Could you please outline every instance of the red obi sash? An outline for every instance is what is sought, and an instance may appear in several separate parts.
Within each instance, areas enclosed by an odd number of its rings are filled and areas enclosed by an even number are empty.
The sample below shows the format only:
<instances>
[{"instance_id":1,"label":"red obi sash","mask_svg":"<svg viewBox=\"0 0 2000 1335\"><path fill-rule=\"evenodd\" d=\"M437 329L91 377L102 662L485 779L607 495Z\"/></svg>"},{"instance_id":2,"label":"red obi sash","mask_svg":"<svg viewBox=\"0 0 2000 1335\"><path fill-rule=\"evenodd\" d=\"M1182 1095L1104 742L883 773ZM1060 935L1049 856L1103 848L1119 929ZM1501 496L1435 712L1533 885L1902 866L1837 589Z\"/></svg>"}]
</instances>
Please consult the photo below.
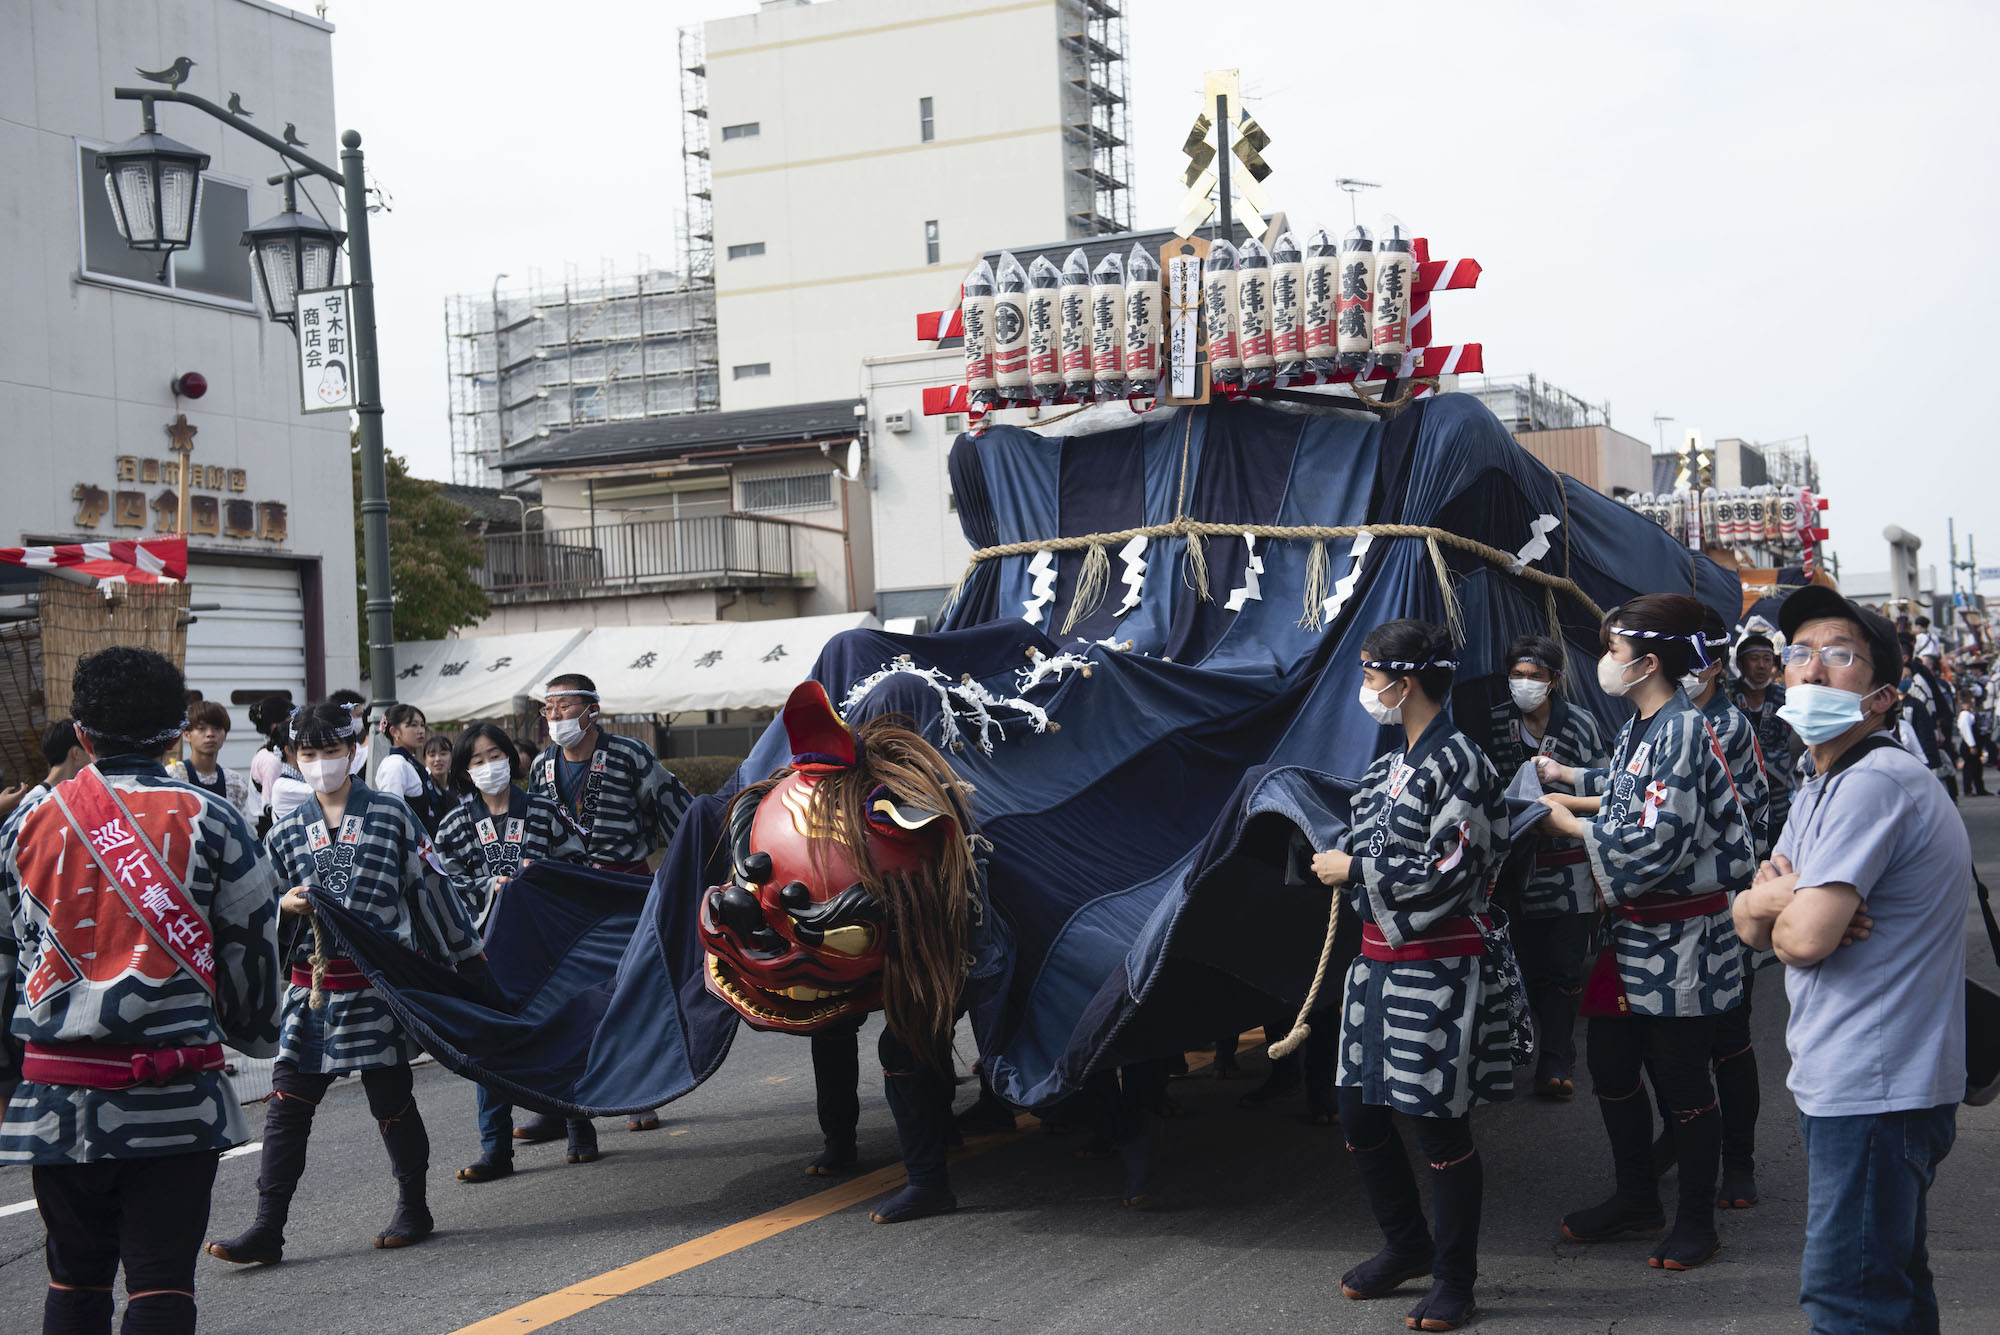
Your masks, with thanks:
<instances>
[{"instance_id":1,"label":"red obi sash","mask_svg":"<svg viewBox=\"0 0 2000 1335\"><path fill-rule=\"evenodd\" d=\"M84 1043L41 1044L29 1039L25 1044L20 1078L40 1083L106 1090L124 1090L145 1084L162 1085L174 1077L224 1069L225 1061L221 1043L195 1047L152 1048L124 1045Z\"/></svg>"},{"instance_id":2,"label":"red obi sash","mask_svg":"<svg viewBox=\"0 0 2000 1335\"><path fill-rule=\"evenodd\" d=\"M1648 895L1631 902L1613 906L1611 911L1631 922L1650 925L1669 923L1707 916L1728 907L1728 895L1721 890L1693 897Z\"/></svg>"},{"instance_id":3,"label":"red obi sash","mask_svg":"<svg viewBox=\"0 0 2000 1335\"><path fill-rule=\"evenodd\" d=\"M1534 854L1533 864L1536 869L1543 869L1575 865L1587 862L1588 858L1587 851L1581 847L1538 851Z\"/></svg>"},{"instance_id":4,"label":"red obi sash","mask_svg":"<svg viewBox=\"0 0 2000 1335\"><path fill-rule=\"evenodd\" d=\"M1372 922L1364 923L1361 953L1365 958L1385 962L1476 957L1485 955L1484 941L1480 928L1491 928L1492 918L1483 915L1476 919L1466 916L1448 918L1421 935L1410 939L1401 947L1391 946L1377 925Z\"/></svg>"},{"instance_id":5,"label":"red obi sash","mask_svg":"<svg viewBox=\"0 0 2000 1335\"><path fill-rule=\"evenodd\" d=\"M610 862L593 864L597 869L624 874L651 877L653 872L644 860L629 862Z\"/></svg>"},{"instance_id":6,"label":"red obi sash","mask_svg":"<svg viewBox=\"0 0 2000 1335\"><path fill-rule=\"evenodd\" d=\"M321 984L321 991L358 991L370 986L366 977L351 958L339 957L328 960ZM291 970L291 985L306 988L313 986L312 967L294 965Z\"/></svg>"}]
</instances>

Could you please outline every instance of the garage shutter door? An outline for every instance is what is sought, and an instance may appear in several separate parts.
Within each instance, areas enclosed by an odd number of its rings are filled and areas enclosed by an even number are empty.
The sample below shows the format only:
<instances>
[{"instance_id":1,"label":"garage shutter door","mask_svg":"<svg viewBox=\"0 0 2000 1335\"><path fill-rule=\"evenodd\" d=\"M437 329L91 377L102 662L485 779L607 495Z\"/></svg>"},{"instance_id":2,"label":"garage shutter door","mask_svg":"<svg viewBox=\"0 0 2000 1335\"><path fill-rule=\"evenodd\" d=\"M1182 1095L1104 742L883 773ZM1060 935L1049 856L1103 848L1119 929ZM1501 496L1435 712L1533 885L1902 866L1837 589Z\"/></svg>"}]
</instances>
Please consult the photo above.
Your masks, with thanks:
<instances>
[{"instance_id":1,"label":"garage shutter door","mask_svg":"<svg viewBox=\"0 0 2000 1335\"><path fill-rule=\"evenodd\" d=\"M287 690L296 704L306 702L305 634L301 586L297 568L289 565L248 566L209 564L191 561L189 576L191 601L197 604L220 603L219 609L199 611L188 630L186 674L189 686L207 699L229 705L233 728L221 759L229 768L245 769L261 741L248 722L247 706L230 703L233 692Z\"/></svg>"}]
</instances>

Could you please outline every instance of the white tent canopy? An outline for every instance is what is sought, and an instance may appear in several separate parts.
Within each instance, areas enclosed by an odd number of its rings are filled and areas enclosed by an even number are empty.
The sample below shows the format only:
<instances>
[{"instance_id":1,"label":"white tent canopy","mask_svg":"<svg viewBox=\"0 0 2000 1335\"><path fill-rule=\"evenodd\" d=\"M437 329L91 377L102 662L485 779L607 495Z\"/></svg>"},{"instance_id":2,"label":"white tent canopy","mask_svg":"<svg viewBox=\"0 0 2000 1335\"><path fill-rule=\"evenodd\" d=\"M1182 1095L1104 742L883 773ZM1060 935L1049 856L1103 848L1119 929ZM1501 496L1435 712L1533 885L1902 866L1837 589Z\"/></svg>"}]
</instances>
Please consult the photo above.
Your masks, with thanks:
<instances>
[{"instance_id":1,"label":"white tent canopy","mask_svg":"<svg viewBox=\"0 0 2000 1335\"><path fill-rule=\"evenodd\" d=\"M597 684L604 713L616 715L645 714L660 715L712 710L780 708L793 688L807 676L827 641L840 632L879 626L867 611L809 617L653 627L600 628L589 632L548 675L566 671L586 673Z\"/></svg>"},{"instance_id":2,"label":"white tent canopy","mask_svg":"<svg viewBox=\"0 0 2000 1335\"><path fill-rule=\"evenodd\" d=\"M517 698L536 694L555 664L590 633L583 630L556 630L397 644L398 679L395 685L397 699L418 706L431 723L505 716L515 712Z\"/></svg>"},{"instance_id":3,"label":"white tent canopy","mask_svg":"<svg viewBox=\"0 0 2000 1335\"><path fill-rule=\"evenodd\" d=\"M542 685L553 675L580 671L598 684L602 710L609 715L662 715L711 710L780 708L835 633L880 625L870 612L854 612L810 617L681 625L546 631L398 644L398 698L418 706L433 723L502 716L513 713L518 697L540 698Z\"/></svg>"}]
</instances>

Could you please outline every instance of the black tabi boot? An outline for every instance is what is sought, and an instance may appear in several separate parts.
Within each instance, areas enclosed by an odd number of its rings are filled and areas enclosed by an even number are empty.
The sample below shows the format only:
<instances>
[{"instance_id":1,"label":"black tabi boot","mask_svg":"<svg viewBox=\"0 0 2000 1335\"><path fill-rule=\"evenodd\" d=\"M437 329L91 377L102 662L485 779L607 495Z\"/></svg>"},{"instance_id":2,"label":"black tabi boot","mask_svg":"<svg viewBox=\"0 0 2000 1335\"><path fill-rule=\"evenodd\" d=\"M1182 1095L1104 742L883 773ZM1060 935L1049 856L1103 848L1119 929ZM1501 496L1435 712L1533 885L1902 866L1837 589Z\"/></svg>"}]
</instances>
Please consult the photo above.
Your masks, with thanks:
<instances>
[{"instance_id":1,"label":"black tabi boot","mask_svg":"<svg viewBox=\"0 0 2000 1335\"><path fill-rule=\"evenodd\" d=\"M1409 1328L1430 1331L1453 1330L1473 1316L1478 1242L1483 1199L1483 1163L1476 1149L1466 1157L1446 1166L1431 1165L1436 1254L1431 1291L1410 1311L1405 1323Z\"/></svg>"},{"instance_id":2,"label":"black tabi boot","mask_svg":"<svg viewBox=\"0 0 2000 1335\"><path fill-rule=\"evenodd\" d=\"M559 1117L538 1113L532 1113L512 1129L512 1138L524 1142L535 1143L554 1140L566 1136L565 1120Z\"/></svg>"},{"instance_id":3,"label":"black tabi boot","mask_svg":"<svg viewBox=\"0 0 2000 1335\"><path fill-rule=\"evenodd\" d=\"M480 1158L473 1163L458 1170L456 1174L457 1180L470 1184L479 1184L510 1176L514 1171L514 1163L511 1148L504 1146L494 1147L483 1147Z\"/></svg>"},{"instance_id":4,"label":"black tabi boot","mask_svg":"<svg viewBox=\"0 0 2000 1335\"><path fill-rule=\"evenodd\" d=\"M435 1225L427 1204L428 1134L413 1098L401 1112L389 1119L377 1119L398 1190L397 1207L389 1223L374 1240L376 1248L391 1249L411 1246L431 1236Z\"/></svg>"},{"instance_id":5,"label":"black tabi boot","mask_svg":"<svg viewBox=\"0 0 2000 1335\"><path fill-rule=\"evenodd\" d=\"M581 1118L567 1121L566 1162L570 1164L585 1164L594 1162L600 1157L597 1133L593 1121Z\"/></svg>"},{"instance_id":6,"label":"black tabi boot","mask_svg":"<svg viewBox=\"0 0 2000 1335\"><path fill-rule=\"evenodd\" d=\"M234 1238L210 1242L205 1249L209 1255L234 1264L274 1264L282 1260L285 1227L293 1194L305 1168L307 1147L317 1104L296 1095L274 1091L266 1113L257 1187L258 1205L254 1222L246 1232Z\"/></svg>"},{"instance_id":7,"label":"black tabi boot","mask_svg":"<svg viewBox=\"0 0 2000 1335\"><path fill-rule=\"evenodd\" d=\"M1717 1198L1717 1205L1726 1209L1748 1209L1760 1202L1755 1179L1755 1130L1761 1099L1755 1051L1747 1047L1739 1053L1723 1058L1714 1068L1721 1115L1721 1183Z\"/></svg>"},{"instance_id":8,"label":"black tabi boot","mask_svg":"<svg viewBox=\"0 0 2000 1335\"><path fill-rule=\"evenodd\" d=\"M42 1325L43 1335L110 1335L115 1301L111 1289L57 1288L52 1283L46 1292Z\"/></svg>"},{"instance_id":9,"label":"black tabi boot","mask_svg":"<svg viewBox=\"0 0 2000 1335\"><path fill-rule=\"evenodd\" d=\"M1674 1135L1680 1162L1679 1195L1673 1228L1648 1260L1653 1267L1674 1270L1690 1270L1705 1264L1721 1250L1714 1220L1716 1178L1721 1146L1721 1116L1714 1104L1694 1114L1675 1113Z\"/></svg>"},{"instance_id":10,"label":"black tabi boot","mask_svg":"<svg viewBox=\"0 0 2000 1335\"><path fill-rule=\"evenodd\" d=\"M1386 1140L1372 1148L1348 1147L1374 1216L1385 1237L1385 1247L1373 1257L1347 1271L1340 1281L1344 1296L1358 1300L1384 1298L1406 1282L1431 1276L1436 1258L1435 1247L1423 1217L1416 1181L1400 1138L1392 1127Z\"/></svg>"},{"instance_id":11,"label":"black tabi boot","mask_svg":"<svg viewBox=\"0 0 2000 1335\"><path fill-rule=\"evenodd\" d=\"M1212 1068L1213 1078L1220 1080L1234 1079L1241 1075L1237 1054L1239 1035L1231 1034L1217 1039L1214 1044L1214 1058Z\"/></svg>"},{"instance_id":12,"label":"black tabi boot","mask_svg":"<svg viewBox=\"0 0 2000 1335\"><path fill-rule=\"evenodd\" d=\"M1656 1178L1661 1178L1674 1169L1678 1161L1678 1153L1674 1138L1675 1117L1662 1096L1655 1087L1652 1098L1661 1120L1661 1130L1652 1142L1651 1153L1652 1166Z\"/></svg>"},{"instance_id":13,"label":"black tabi boot","mask_svg":"<svg viewBox=\"0 0 2000 1335\"><path fill-rule=\"evenodd\" d=\"M1574 1095L1573 1071L1575 1051L1574 1030L1580 1007L1581 989L1567 989L1545 983L1532 989L1531 1002L1537 1037L1537 1057L1532 1089L1536 1096L1545 1099L1568 1099Z\"/></svg>"},{"instance_id":14,"label":"black tabi boot","mask_svg":"<svg viewBox=\"0 0 2000 1335\"><path fill-rule=\"evenodd\" d=\"M905 1073L885 1073L885 1094L894 1118L908 1179L905 1186L878 1204L869 1217L876 1223L897 1223L956 1210L957 1202L951 1190L947 1166L947 1148L951 1129L951 1081L936 1071L921 1069Z\"/></svg>"},{"instance_id":15,"label":"black tabi boot","mask_svg":"<svg viewBox=\"0 0 2000 1335\"><path fill-rule=\"evenodd\" d=\"M1560 1223L1566 1238L1581 1242L1605 1241L1629 1232L1652 1233L1666 1226L1651 1157L1652 1114L1642 1084L1621 1100L1596 1096L1612 1149L1616 1186L1613 1196L1600 1204L1566 1214Z\"/></svg>"},{"instance_id":16,"label":"black tabi boot","mask_svg":"<svg viewBox=\"0 0 2000 1335\"><path fill-rule=\"evenodd\" d=\"M808 1176L835 1176L851 1171L858 1160L857 1133L860 1112L858 1093L859 1071L858 1034L849 1029L829 1034L814 1034L809 1040L814 1077L817 1120L823 1136L823 1151L806 1166Z\"/></svg>"},{"instance_id":17,"label":"black tabi boot","mask_svg":"<svg viewBox=\"0 0 2000 1335\"><path fill-rule=\"evenodd\" d=\"M980 1092L978 1100L954 1119L961 1136L1010 1132L1017 1128L1016 1110L995 1091L982 1070L978 1075Z\"/></svg>"},{"instance_id":18,"label":"black tabi boot","mask_svg":"<svg viewBox=\"0 0 2000 1335\"><path fill-rule=\"evenodd\" d=\"M1125 1206L1135 1206L1143 1202L1157 1158L1163 1126L1163 1110L1172 1069L1169 1059L1128 1064L1119 1069L1120 1089L1119 1121L1117 1141L1124 1168L1121 1198Z\"/></svg>"}]
</instances>

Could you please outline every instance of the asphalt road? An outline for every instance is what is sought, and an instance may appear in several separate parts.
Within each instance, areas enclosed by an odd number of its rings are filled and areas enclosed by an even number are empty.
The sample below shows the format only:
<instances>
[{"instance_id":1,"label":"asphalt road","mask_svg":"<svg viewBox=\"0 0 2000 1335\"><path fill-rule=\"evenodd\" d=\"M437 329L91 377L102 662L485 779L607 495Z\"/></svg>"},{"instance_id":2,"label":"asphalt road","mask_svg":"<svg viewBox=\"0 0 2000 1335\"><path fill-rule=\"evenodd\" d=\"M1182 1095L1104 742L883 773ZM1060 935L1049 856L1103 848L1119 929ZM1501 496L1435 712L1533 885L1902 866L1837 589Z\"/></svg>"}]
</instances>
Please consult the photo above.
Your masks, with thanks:
<instances>
[{"instance_id":1,"label":"asphalt road","mask_svg":"<svg viewBox=\"0 0 2000 1335\"><path fill-rule=\"evenodd\" d=\"M203 1258L198 1280L203 1332L447 1335L504 1313L486 1332L542 1329L550 1307L510 1311L572 1285L584 1294L551 1329L583 1335L1002 1332L1397 1331L1419 1292L1367 1304L1341 1298L1337 1277L1379 1242L1336 1131L1304 1125L1302 1102L1252 1112L1235 1101L1263 1072L1262 1058L1246 1055L1244 1080L1179 1079L1154 1195L1139 1209L1120 1206L1116 1161L1077 1160L1077 1138L1027 1130L980 1142L953 1170L962 1210L949 1217L890 1227L869 1223L863 1195L813 1200L836 1183L802 1175L818 1145L807 1047L800 1040L744 1032L723 1071L644 1134L600 1121L605 1157L594 1165L564 1165L560 1142L522 1149L514 1178L470 1188L452 1178L477 1152L471 1085L432 1065L419 1069L416 1091L433 1139L432 1197L440 1232L420 1248L378 1253L369 1242L390 1212L393 1187L357 1082L337 1084L323 1106L281 1267L241 1269ZM1559 1215L1606 1193L1610 1165L1589 1097L1560 1106L1527 1101L1480 1113L1476 1127L1488 1170L1478 1330L1546 1333L1804 1330L1795 1299L1806 1186L1794 1107L1784 1089L1783 988L1758 989L1757 1039L1764 1086L1758 1209L1722 1216L1725 1251L1713 1265L1682 1276L1649 1269L1645 1241L1584 1247L1560 1239ZM1957 1144L1930 1199L1931 1249L1947 1332L1987 1332L2000 1325L2000 1268L1994 1265L1993 1225L2000 1220L2000 1106L1960 1110ZM39 1218L30 1211L0 1216L0 1331L36 1330L44 1282ZM220 1165L211 1236L237 1231L253 1211L253 1154ZM863 1083L862 1168L894 1168L896 1140L879 1088ZM1985 880L2000 886L2000 799L1965 805ZM1975 912L1967 923L1975 975L2000 983ZM25 1170L0 1169L0 1208L30 1197ZM606 1272L679 1248L664 1260L621 1279Z\"/></svg>"}]
</instances>

